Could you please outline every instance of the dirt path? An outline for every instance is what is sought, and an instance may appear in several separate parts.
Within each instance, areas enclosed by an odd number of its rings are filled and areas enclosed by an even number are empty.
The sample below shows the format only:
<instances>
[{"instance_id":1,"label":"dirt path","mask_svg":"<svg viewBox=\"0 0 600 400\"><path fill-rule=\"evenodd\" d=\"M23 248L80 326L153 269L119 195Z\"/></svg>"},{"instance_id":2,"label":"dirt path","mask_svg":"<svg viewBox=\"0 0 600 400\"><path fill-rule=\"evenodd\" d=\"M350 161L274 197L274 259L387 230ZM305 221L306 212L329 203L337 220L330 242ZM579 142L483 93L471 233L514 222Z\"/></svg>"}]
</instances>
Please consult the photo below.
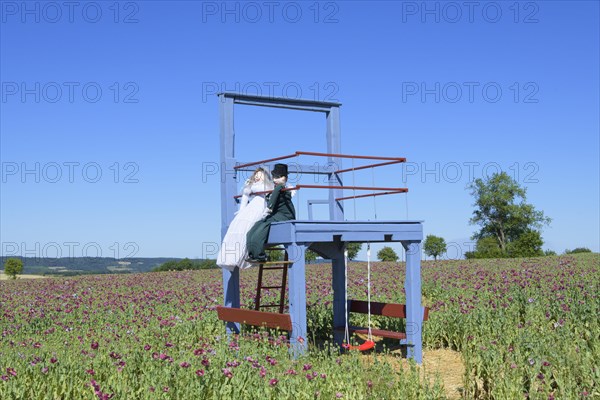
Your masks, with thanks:
<instances>
[{"instance_id":1,"label":"dirt path","mask_svg":"<svg viewBox=\"0 0 600 400\"><path fill-rule=\"evenodd\" d=\"M463 385L464 367L463 361L460 353L452 350L444 349L437 349L433 350L423 350L423 363L420 368L423 377L427 378L432 385L438 376L440 378L444 387L447 397L453 400L461 398ZM389 354L384 354L378 353L376 357L385 357L396 371L400 368L407 369L410 367L402 348L397 349L391 350ZM373 355L369 354L364 354L364 361L368 364L373 362Z\"/></svg>"}]
</instances>

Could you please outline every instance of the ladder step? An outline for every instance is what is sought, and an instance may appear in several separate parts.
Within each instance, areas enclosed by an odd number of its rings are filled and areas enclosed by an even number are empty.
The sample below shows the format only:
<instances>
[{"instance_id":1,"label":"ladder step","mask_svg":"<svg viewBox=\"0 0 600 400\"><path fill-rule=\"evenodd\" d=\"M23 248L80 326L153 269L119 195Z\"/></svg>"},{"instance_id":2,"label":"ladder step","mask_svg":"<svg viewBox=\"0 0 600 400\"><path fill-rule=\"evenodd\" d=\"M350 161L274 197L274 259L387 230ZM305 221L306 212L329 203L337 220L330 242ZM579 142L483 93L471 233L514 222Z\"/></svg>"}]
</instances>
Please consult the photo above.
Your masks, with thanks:
<instances>
[{"instance_id":1,"label":"ladder step","mask_svg":"<svg viewBox=\"0 0 600 400\"><path fill-rule=\"evenodd\" d=\"M279 308L279 312L283 314L284 306L285 292L287 277L287 273L288 267L292 265L294 261L289 261L287 252L285 252L283 261L270 261L258 262L259 266L257 290L255 302L255 310L259 310L262 308L268 308L275 307ZM263 272L266 270L281 270L281 285L267 286L262 286L264 276ZM261 305L261 294L263 289L270 289L279 290L279 304L273 304Z\"/></svg>"},{"instance_id":2,"label":"ladder step","mask_svg":"<svg viewBox=\"0 0 600 400\"><path fill-rule=\"evenodd\" d=\"M254 262L250 262L251 264L270 265L274 265L293 264L293 261L267 261L263 262L261 261L258 261Z\"/></svg>"}]
</instances>

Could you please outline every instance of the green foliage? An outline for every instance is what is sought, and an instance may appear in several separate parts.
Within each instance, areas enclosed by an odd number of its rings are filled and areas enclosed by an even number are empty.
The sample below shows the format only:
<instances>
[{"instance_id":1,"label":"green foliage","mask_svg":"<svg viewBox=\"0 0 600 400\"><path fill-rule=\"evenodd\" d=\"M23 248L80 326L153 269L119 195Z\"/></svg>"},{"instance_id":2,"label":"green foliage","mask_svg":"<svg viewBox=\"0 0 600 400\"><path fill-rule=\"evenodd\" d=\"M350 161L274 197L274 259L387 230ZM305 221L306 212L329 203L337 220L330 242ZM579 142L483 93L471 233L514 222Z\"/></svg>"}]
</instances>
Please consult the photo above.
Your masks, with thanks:
<instances>
[{"instance_id":1,"label":"green foliage","mask_svg":"<svg viewBox=\"0 0 600 400\"><path fill-rule=\"evenodd\" d=\"M214 269L218 268L217 264L215 259L206 259L200 262L200 268L198 269Z\"/></svg>"},{"instance_id":2,"label":"green foliage","mask_svg":"<svg viewBox=\"0 0 600 400\"><path fill-rule=\"evenodd\" d=\"M171 271L178 270L178 261L173 260L164 263L157 267L153 269L153 272L166 271Z\"/></svg>"},{"instance_id":3,"label":"green foliage","mask_svg":"<svg viewBox=\"0 0 600 400\"><path fill-rule=\"evenodd\" d=\"M507 244L507 252L508 256L513 258L520 257L535 257L545 255L542 249L543 241L539 231L531 230L533 231L526 232L522 234L515 240Z\"/></svg>"},{"instance_id":4,"label":"green foliage","mask_svg":"<svg viewBox=\"0 0 600 400\"><path fill-rule=\"evenodd\" d=\"M377 258L381 261L387 261L396 262L399 258L395 251L390 247L388 246L384 246L377 254Z\"/></svg>"},{"instance_id":5,"label":"green foliage","mask_svg":"<svg viewBox=\"0 0 600 400\"><path fill-rule=\"evenodd\" d=\"M544 251L544 256L555 256L558 254L555 251L548 249Z\"/></svg>"},{"instance_id":6,"label":"green foliage","mask_svg":"<svg viewBox=\"0 0 600 400\"><path fill-rule=\"evenodd\" d=\"M494 238L499 249L502 257L510 256L510 251L514 254L532 254L541 255L541 236L537 230L550 223L551 219L544 216L544 212L536 210L533 205L526 203L526 189L519 186L517 182L504 172L493 175L485 180L479 179L474 180L468 187L475 198L475 209L469 224L480 226L480 230L474 234L472 238L478 240L485 238ZM497 253L488 248L491 242L484 242L485 251L468 252L470 257L477 253L486 256ZM526 235L521 241L517 242L522 235ZM528 250L525 246L531 246Z\"/></svg>"},{"instance_id":7,"label":"green foliage","mask_svg":"<svg viewBox=\"0 0 600 400\"><path fill-rule=\"evenodd\" d=\"M433 256L436 261L437 257L445 252L446 252L446 242L442 237L438 237L434 235L428 235L424 243L423 248L425 253L429 256Z\"/></svg>"},{"instance_id":8,"label":"green foliage","mask_svg":"<svg viewBox=\"0 0 600 400\"><path fill-rule=\"evenodd\" d=\"M4 272L8 277L9 275L12 279L16 279L16 275L21 274L23 270L23 263L21 259L15 258L9 258L5 263L4 268Z\"/></svg>"},{"instance_id":9,"label":"green foliage","mask_svg":"<svg viewBox=\"0 0 600 400\"><path fill-rule=\"evenodd\" d=\"M586 253L591 253L591 250L588 248L583 247L579 247L572 250L565 250L565 254L569 254Z\"/></svg>"},{"instance_id":10,"label":"green foliage","mask_svg":"<svg viewBox=\"0 0 600 400\"><path fill-rule=\"evenodd\" d=\"M350 260L354 260L358 254L362 247L362 243L361 243L351 242L353 243L349 243L345 246L348 252L348 259Z\"/></svg>"},{"instance_id":11,"label":"green foliage","mask_svg":"<svg viewBox=\"0 0 600 400\"><path fill-rule=\"evenodd\" d=\"M553 254L545 254L542 249L543 241L539 231L529 231L520 235L517 239L512 241L507 244L506 252L502 252L495 237L485 237L478 240L475 252L465 252L466 259L483 258L502 258L535 257Z\"/></svg>"},{"instance_id":12,"label":"green foliage","mask_svg":"<svg viewBox=\"0 0 600 400\"><path fill-rule=\"evenodd\" d=\"M315 252L311 250L307 250L305 253L305 260L307 263L311 263L315 261L316 261L317 257L318 257L316 253Z\"/></svg>"},{"instance_id":13,"label":"green foliage","mask_svg":"<svg viewBox=\"0 0 600 400\"><path fill-rule=\"evenodd\" d=\"M193 265L192 261L188 258L184 258L183 260L179 261L178 266L180 270L189 270L193 269Z\"/></svg>"},{"instance_id":14,"label":"green foliage","mask_svg":"<svg viewBox=\"0 0 600 400\"><path fill-rule=\"evenodd\" d=\"M465 258L469 259L482 258L500 258L505 257L501 250L496 239L492 237L485 237L478 240L477 242L475 251L469 252L465 252Z\"/></svg>"},{"instance_id":15,"label":"green foliage","mask_svg":"<svg viewBox=\"0 0 600 400\"><path fill-rule=\"evenodd\" d=\"M284 261L285 251L283 247L280 248L265 250L265 252L267 255L267 260L270 261Z\"/></svg>"},{"instance_id":16,"label":"green foliage","mask_svg":"<svg viewBox=\"0 0 600 400\"><path fill-rule=\"evenodd\" d=\"M198 260L190 260L189 258L185 258L176 262L175 260L168 261L153 269L152 272L171 271L197 270L204 269L208 269L219 268L216 264L216 260L212 259Z\"/></svg>"}]
</instances>

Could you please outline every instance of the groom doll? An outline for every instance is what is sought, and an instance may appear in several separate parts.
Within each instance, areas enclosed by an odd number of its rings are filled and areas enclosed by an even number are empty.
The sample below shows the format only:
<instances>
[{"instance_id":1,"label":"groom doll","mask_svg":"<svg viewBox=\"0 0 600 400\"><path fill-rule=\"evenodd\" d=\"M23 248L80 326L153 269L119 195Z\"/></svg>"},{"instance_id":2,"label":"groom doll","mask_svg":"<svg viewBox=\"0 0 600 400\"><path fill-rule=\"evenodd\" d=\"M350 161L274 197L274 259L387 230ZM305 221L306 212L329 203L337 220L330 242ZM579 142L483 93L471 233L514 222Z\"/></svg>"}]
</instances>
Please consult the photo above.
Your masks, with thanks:
<instances>
[{"instance_id":1,"label":"groom doll","mask_svg":"<svg viewBox=\"0 0 600 400\"><path fill-rule=\"evenodd\" d=\"M287 183L288 169L287 164L275 164L274 168L271 172L275 186L274 190L268 197L267 211L268 215L256 223L247 233L247 241L248 257L246 261L251 263L266 262L267 258L264 248L268 238L271 223L295 219L295 210L290 191L282 191Z\"/></svg>"}]
</instances>

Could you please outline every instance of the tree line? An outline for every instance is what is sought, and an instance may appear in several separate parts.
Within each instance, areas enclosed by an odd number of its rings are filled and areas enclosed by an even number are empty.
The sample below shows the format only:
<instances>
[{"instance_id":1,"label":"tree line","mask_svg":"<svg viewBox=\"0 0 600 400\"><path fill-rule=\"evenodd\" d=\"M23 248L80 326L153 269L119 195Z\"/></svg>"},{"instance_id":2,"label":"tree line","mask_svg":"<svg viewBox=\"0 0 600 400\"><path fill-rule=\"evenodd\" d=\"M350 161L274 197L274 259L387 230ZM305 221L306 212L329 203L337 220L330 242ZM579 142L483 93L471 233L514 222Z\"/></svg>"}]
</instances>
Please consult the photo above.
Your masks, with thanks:
<instances>
[{"instance_id":1,"label":"tree line","mask_svg":"<svg viewBox=\"0 0 600 400\"><path fill-rule=\"evenodd\" d=\"M198 270L217 268L216 259L192 260L185 258L181 260L174 260L168 261L152 269L152 272L171 271Z\"/></svg>"}]
</instances>

